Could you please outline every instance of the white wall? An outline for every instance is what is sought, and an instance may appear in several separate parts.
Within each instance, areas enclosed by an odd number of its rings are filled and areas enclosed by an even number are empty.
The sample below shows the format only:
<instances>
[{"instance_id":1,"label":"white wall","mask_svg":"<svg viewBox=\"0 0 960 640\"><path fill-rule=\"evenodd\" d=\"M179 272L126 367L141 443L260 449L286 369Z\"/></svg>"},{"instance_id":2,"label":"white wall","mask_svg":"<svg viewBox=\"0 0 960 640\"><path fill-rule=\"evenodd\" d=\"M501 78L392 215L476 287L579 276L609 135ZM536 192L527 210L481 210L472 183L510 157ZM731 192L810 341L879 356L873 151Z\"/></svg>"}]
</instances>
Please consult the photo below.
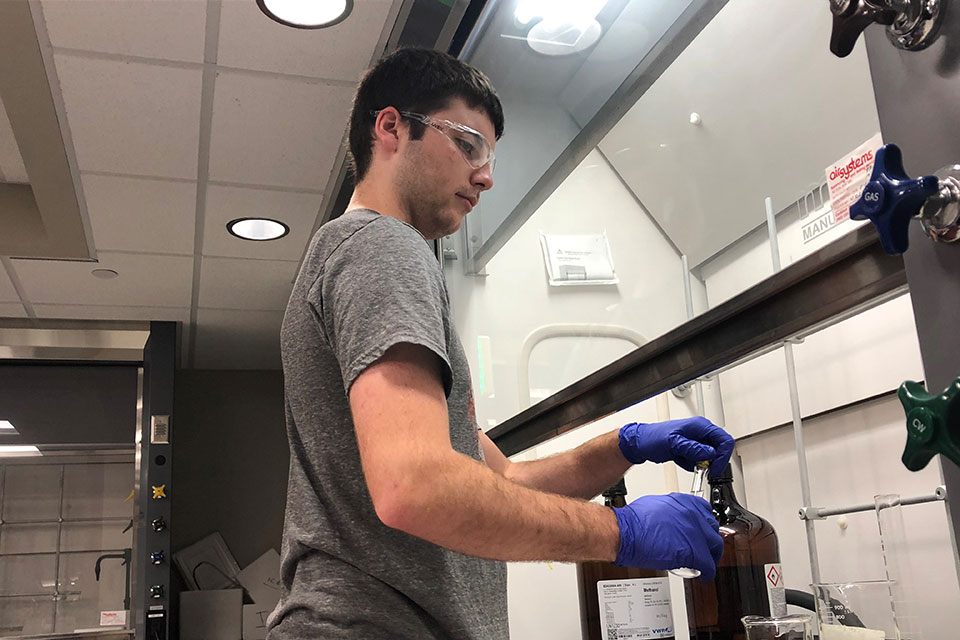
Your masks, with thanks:
<instances>
[{"instance_id":1,"label":"white wall","mask_svg":"<svg viewBox=\"0 0 960 640\"><path fill-rule=\"evenodd\" d=\"M464 223L471 247L475 252L490 237L516 207L533 185L539 180L555 159L581 130L566 110L553 100L532 100L515 97L513 90L502 91L503 108L508 116L503 137L496 145L495 188L484 194L479 204Z\"/></svg>"},{"instance_id":2,"label":"white wall","mask_svg":"<svg viewBox=\"0 0 960 640\"><path fill-rule=\"evenodd\" d=\"M457 326L474 374L478 420L485 429L515 415L520 408L517 378L519 356L525 337L540 326L558 323L595 323L627 327L652 340L685 321L680 258L599 153L594 150L486 266L486 276L464 276L460 261L446 261L445 269ZM620 284L605 286L553 287L548 286L538 235L541 230L553 234L586 234L606 231ZM477 337L489 336L492 367L484 367L484 379L493 381L494 395L480 393L477 383L479 372ZM580 357L570 357L556 365L565 380L582 377L608 362L586 362ZM615 349L606 356L612 359L619 353Z\"/></svg>"},{"instance_id":3,"label":"white wall","mask_svg":"<svg viewBox=\"0 0 960 640\"><path fill-rule=\"evenodd\" d=\"M464 276L459 261L446 262L446 273L457 326L472 366L479 422L485 429L516 414L520 407L517 383L518 358L525 337L536 328L553 323L597 323L624 326L654 339L686 320L680 258L599 153L593 151L487 266L484 277ZM511 636L520 639L580 640L576 569L570 564L517 563L509 565L509 587ZM553 287L548 286L538 236L539 231L555 234L580 234L607 231L619 282L619 286ZM582 339L573 349L565 339L533 350L530 387L553 387L575 381L635 347L626 343L616 346L595 339L586 350ZM630 421L655 422L660 414L653 399L629 410L567 434L518 457L550 455ZM663 468L649 465L630 472L626 481L632 496L666 491L666 480ZM494 395L479 392L477 337L490 336ZM677 417L694 413L689 403L670 397L670 411ZM545 356L555 364L552 377L546 367L536 366ZM484 373L489 390L489 369Z\"/></svg>"},{"instance_id":4,"label":"white wall","mask_svg":"<svg viewBox=\"0 0 960 640\"><path fill-rule=\"evenodd\" d=\"M805 422L804 433L811 483L812 502L817 506L833 507L871 502L876 494L899 493L904 496L929 495L941 481L936 460L919 473L908 472L899 459L906 438L903 411L895 397L889 396ZM799 480L792 430L788 427L738 440L745 484L746 501L750 509L762 515L774 525L778 533L787 588L809 590L810 572L804 528L796 513L800 503ZM954 638L960 625L960 595L944 506L940 502L902 507L909 555L899 561L912 569L915 579L914 597L925 638L935 640ZM852 581L884 579L877 520L873 512L847 515L847 530L841 529L835 516L815 523L823 581Z\"/></svg>"}]
</instances>

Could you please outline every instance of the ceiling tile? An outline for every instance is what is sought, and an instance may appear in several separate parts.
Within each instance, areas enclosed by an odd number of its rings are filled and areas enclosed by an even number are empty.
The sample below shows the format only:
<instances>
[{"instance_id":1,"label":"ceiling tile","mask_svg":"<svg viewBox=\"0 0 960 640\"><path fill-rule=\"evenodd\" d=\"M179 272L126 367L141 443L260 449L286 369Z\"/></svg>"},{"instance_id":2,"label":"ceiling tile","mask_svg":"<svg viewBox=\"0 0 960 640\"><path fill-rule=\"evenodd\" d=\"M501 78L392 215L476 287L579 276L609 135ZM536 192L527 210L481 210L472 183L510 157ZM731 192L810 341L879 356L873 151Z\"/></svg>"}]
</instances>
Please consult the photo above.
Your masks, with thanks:
<instances>
[{"instance_id":1,"label":"ceiling tile","mask_svg":"<svg viewBox=\"0 0 960 640\"><path fill-rule=\"evenodd\" d=\"M194 369L279 369L281 365L279 341L279 335L284 312L274 311L225 311L200 309L198 313L197 339L195 348Z\"/></svg>"},{"instance_id":2,"label":"ceiling tile","mask_svg":"<svg viewBox=\"0 0 960 640\"><path fill-rule=\"evenodd\" d=\"M189 324L190 308L131 306L69 305L34 304L33 308L38 318L63 319L102 320L171 321Z\"/></svg>"},{"instance_id":3,"label":"ceiling tile","mask_svg":"<svg viewBox=\"0 0 960 640\"><path fill-rule=\"evenodd\" d=\"M190 307L193 271L193 257L188 257L98 252L98 262L78 262L13 259L14 268L23 286L27 298L34 304L65 304L131 306ZM120 276L110 280L99 279L91 275L92 269L114 269Z\"/></svg>"},{"instance_id":4,"label":"ceiling tile","mask_svg":"<svg viewBox=\"0 0 960 640\"><path fill-rule=\"evenodd\" d=\"M190 308L154 307L107 306L75 305L52 305L40 304L33 307L38 318L84 320L174 321L182 323L183 329L180 336L181 362L187 362L187 353L188 341L183 338L190 322Z\"/></svg>"},{"instance_id":5,"label":"ceiling tile","mask_svg":"<svg viewBox=\"0 0 960 640\"><path fill-rule=\"evenodd\" d=\"M357 81L370 62L392 5L392 0L356 0L351 15L343 22L330 28L315 30L290 28L275 22L264 15L253 2L226 2L222 4L219 38L218 64L234 67L350 81ZM256 47L250 46L253 41L260 44Z\"/></svg>"},{"instance_id":6,"label":"ceiling tile","mask_svg":"<svg viewBox=\"0 0 960 640\"><path fill-rule=\"evenodd\" d=\"M285 309L298 267L298 262L263 260L247 260L232 258L203 258L201 268L199 301L198 306L202 308L215 309L281 310Z\"/></svg>"},{"instance_id":7,"label":"ceiling tile","mask_svg":"<svg viewBox=\"0 0 960 640\"><path fill-rule=\"evenodd\" d=\"M279 78L269 78L221 71L217 77L211 138L210 179L219 181L320 189L326 184L345 131L353 89Z\"/></svg>"},{"instance_id":8,"label":"ceiling tile","mask_svg":"<svg viewBox=\"0 0 960 640\"><path fill-rule=\"evenodd\" d=\"M84 171L105 171L130 174L196 179L197 175L202 74L199 70L86 58L57 53L55 60L79 167Z\"/></svg>"},{"instance_id":9,"label":"ceiling tile","mask_svg":"<svg viewBox=\"0 0 960 640\"><path fill-rule=\"evenodd\" d=\"M13 286L13 285L5 269L0 266L0 302L19 302L20 298Z\"/></svg>"},{"instance_id":10,"label":"ceiling tile","mask_svg":"<svg viewBox=\"0 0 960 640\"><path fill-rule=\"evenodd\" d=\"M0 181L19 183L27 183L28 179L23 161L9 120L2 102L0 102L0 173L2 177Z\"/></svg>"},{"instance_id":11,"label":"ceiling tile","mask_svg":"<svg viewBox=\"0 0 960 640\"><path fill-rule=\"evenodd\" d=\"M323 198L321 194L310 194L210 185L207 191L205 223L202 249L203 255L288 260L299 261L307 244ZM226 226L230 221L246 217L267 217L284 223L291 229L287 236L274 241L264 242L243 240L228 233Z\"/></svg>"},{"instance_id":12,"label":"ceiling tile","mask_svg":"<svg viewBox=\"0 0 960 640\"><path fill-rule=\"evenodd\" d=\"M168 253L193 255L196 211L196 183L177 182L84 174L82 180L96 250Z\"/></svg>"},{"instance_id":13,"label":"ceiling tile","mask_svg":"<svg viewBox=\"0 0 960 640\"><path fill-rule=\"evenodd\" d=\"M24 307L19 303L0 303L0 318L22 318L27 316Z\"/></svg>"},{"instance_id":14,"label":"ceiling tile","mask_svg":"<svg viewBox=\"0 0 960 640\"><path fill-rule=\"evenodd\" d=\"M42 8L52 46L80 49L108 53L197 62L203 62L205 35L206 3L195 0L154 0L150 2L106 0L43 0Z\"/></svg>"}]
</instances>

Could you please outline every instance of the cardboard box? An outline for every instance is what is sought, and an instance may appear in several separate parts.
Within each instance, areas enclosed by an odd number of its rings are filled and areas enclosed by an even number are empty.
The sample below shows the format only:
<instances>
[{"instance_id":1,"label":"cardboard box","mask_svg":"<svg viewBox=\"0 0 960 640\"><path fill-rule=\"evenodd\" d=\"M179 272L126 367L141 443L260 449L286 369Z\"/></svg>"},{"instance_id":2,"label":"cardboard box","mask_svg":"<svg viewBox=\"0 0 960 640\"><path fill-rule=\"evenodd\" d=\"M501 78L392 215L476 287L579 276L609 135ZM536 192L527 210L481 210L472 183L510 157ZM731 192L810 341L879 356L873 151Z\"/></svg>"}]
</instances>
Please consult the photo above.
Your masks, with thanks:
<instances>
[{"instance_id":1,"label":"cardboard box","mask_svg":"<svg viewBox=\"0 0 960 640\"><path fill-rule=\"evenodd\" d=\"M239 573L238 580L250 596L254 603L262 609L272 610L279 601L281 592L281 585L279 576L280 570L280 557L276 550L270 549Z\"/></svg>"},{"instance_id":2,"label":"cardboard box","mask_svg":"<svg viewBox=\"0 0 960 640\"><path fill-rule=\"evenodd\" d=\"M236 640L242 636L243 589L224 589L226 590L186 591L180 593L180 640Z\"/></svg>"},{"instance_id":3,"label":"cardboard box","mask_svg":"<svg viewBox=\"0 0 960 640\"><path fill-rule=\"evenodd\" d=\"M268 608L255 604L253 605L243 605L243 613L242 640L265 640L267 632L266 622L273 610L273 606Z\"/></svg>"}]
</instances>

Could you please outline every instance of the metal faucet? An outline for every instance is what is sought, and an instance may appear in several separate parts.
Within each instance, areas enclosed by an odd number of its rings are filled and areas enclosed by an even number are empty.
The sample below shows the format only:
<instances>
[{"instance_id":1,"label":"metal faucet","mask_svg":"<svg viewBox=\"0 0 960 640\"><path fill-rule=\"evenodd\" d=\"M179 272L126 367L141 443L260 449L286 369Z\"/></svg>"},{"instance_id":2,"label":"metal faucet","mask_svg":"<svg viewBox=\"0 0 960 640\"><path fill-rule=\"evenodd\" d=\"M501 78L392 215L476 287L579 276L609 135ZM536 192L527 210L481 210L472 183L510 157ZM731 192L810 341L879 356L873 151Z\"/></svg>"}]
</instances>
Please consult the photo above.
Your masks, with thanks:
<instances>
[{"instance_id":1,"label":"metal faucet","mask_svg":"<svg viewBox=\"0 0 960 640\"><path fill-rule=\"evenodd\" d=\"M132 548L125 548L122 554L105 554L98 557L95 567L95 577L99 583L101 572L101 564L104 559L123 559L122 565L125 566L125 583L124 606L124 610L130 610L131 599L130 594L130 582L131 584L130 568L132 557Z\"/></svg>"}]
</instances>

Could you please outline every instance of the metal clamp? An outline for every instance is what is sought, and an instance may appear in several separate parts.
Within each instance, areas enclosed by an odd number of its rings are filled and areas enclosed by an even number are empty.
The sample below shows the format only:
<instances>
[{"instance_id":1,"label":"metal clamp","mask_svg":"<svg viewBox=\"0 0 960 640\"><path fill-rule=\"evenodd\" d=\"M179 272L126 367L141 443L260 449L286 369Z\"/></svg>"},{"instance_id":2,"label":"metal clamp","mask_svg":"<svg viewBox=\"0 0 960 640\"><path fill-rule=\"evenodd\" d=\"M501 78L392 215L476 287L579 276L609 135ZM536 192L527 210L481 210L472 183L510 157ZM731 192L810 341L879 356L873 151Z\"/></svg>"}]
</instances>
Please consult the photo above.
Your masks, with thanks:
<instances>
[{"instance_id":1,"label":"metal clamp","mask_svg":"<svg viewBox=\"0 0 960 640\"><path fill-rule=\"evenodd\" d=\"M830 48L837 57L845 57L851 53L861 33L870 25L875 23L886 25L888 37L897 48L913 51L920 50L931 45L937 37L945 14L944 6L947 0L830 0L830 6L834 17Z\"/></svg>"},{"instance_id":2,"label":"metal clamp","mask_svg":"<svg viewBox=\"0 0 960 640\"><path fill-rule=\"evenodd\" d=\"M938 178L939 193L928 199L921 209L919 216L924 233L935 241L950 243L960 239L960 164L939 169L934 175Z\"/></svg>"},{"instance_id":3,"label":"metal clamp","mask_svg":"<svg viewBox=\"0 0 960 640\"><path fill-rule=\"evenodd\" d=\"M830 508L820 507L800 507L798 517L802 520L822 520L828 517L860 512L873 511L876 507L875 503L870 502L851 506ZM934 493L920 496L901 498L900 505L907 505L920 504L947 500L947 490L945 485L940 485L935 489Z\"/></svg>"}]
</instances>

